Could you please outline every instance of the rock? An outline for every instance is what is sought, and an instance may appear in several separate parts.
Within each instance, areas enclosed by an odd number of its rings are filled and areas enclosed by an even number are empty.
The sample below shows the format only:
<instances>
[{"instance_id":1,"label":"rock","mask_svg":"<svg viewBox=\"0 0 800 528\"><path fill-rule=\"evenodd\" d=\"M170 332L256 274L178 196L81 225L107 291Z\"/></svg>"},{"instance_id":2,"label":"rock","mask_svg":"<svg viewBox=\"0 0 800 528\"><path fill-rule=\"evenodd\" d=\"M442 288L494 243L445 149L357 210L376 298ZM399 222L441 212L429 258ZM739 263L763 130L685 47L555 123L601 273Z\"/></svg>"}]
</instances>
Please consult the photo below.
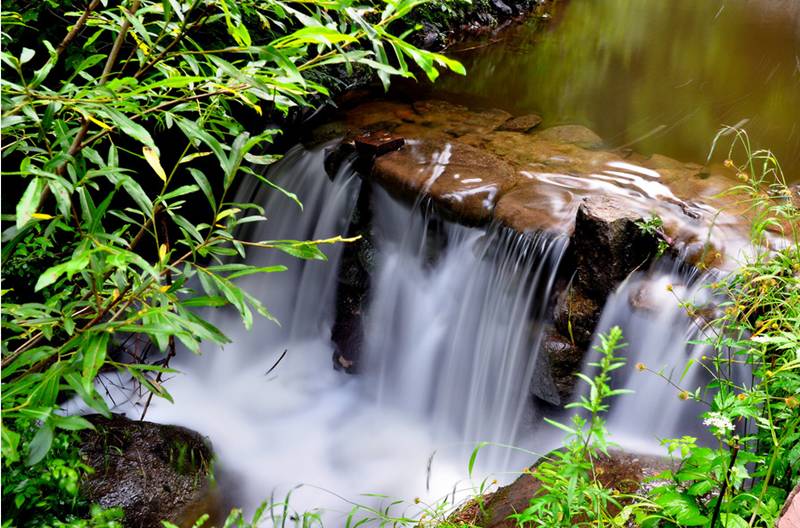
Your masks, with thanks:
<instances>
[{"instance_id":1,"label":"rock","mask_svg":"<svg viewBox=\"0 0 800 528\"><path fill-rule=\"evenodd\" d=\"M499 130L525 133L538 126L542 121L541 115L533 114L529 114L527 115L521 116L510 119L504 123L499 128Z\"/></svg>"},{"instance_id":2,"label":"rock","mask_svg":"<svg viewBox=\"0 0 800 528\"><path fill-rule=\"evenodd\" d=\"M405 141L402 137L393 134L387 131L376 131L367 133L357 136L354 141L356 149L360 155L368 157L379 156L400 148L404 145Z\"/></svg>"},{"instance_id":3,"label":"rock","mask_svg":"<svg viewBox=\"0 0 800 528\"><path fill-rule=\"evenodd\" d=\"M508 519L510 515L524 511L528 506L531 498L535 496L541 488L541 483L535 476L536 464L526 473L510 484L483 498L483 508L475 508L475 504L469 504L454 516L458 520L484 528L516 528L516 523ZM671 466L671 462L662 458L632 454L620 451L610 451L610 456L601 455L595 462L595 475L600 484L622 494L633 494L640 490L645 480L656 476ZM577 523L577 518L572 523Z\"/></svg>"},{"instance_id":4,"label":"rock","mask_svg":"<svg viewBox=\"0 0 800 528\"><path fill-rule=\"evenodd\" d=\"M570 400L576 383L575 372L579 372L584 354L582 349L552 329L544 338L538 358L538 364L534 372L531 387L531 393L540 400L556 406L562 406Z\"/></svg>"},{"instance_id":5,"label":"rock","mask_svg":"<svg viewBox=\"0 0 800 528\"><path fill-rule=\"evenodd\" d=\"M789 186L790 196L792 203L795 208L800 208L800 183L796 183Z\"/></svg>"},{"instance_id":6,"label":"rock","mask_svg":"<svg viewBox=\"0 0 800 528\"><path fill-rule=\"evenodd\" d=\"M439 141L420 141L380 157L375 162L372 175L391 192L412 201L421 195L429 195L445 214L467 224L476 225L486 223L491 218L493 209L501 192L512 185L515 173L509 165L490 153L464 144Z\"/></svg>"},{"instance_id":7,"label":"rock","mask_svg":"<svg viewBox=\"0 0 800 528\"><path fill-rule=\"evenodd\" d=\"M556 142L574 144L586 148L598 148L602 146L603 142L601 138L595 133L586 127L579 125L560 125L541 130L537 134L541 139L545 139Z\"/></svg>"},{"instance_id":8,"label":"rock","mask_svg":"<svg viewBox=\"0 0 800 528\"><path fill-rule=\"evenodd\" d=\"M600 302L586 295L580 288L568 288L559 294L556 303L554 317L554 324L559 333L577 344L580 348L584 349L590 344L594 329L598 323L602 308Z\"/></svg>"},{"instance_id":9,"label":"rock","mask_svg":"<svg viewBox=\"0 0 800 528\"><path fill-rule=\"evenodd\" d=\"M776 524L776 528L800 528L800 483L793 490L788 497L783 507L779 518Z\"/></svg>"},{"instance_id":10,"label":"rock","mask_svg":"<svg viewBox=\"0 0 800 528\"><path fill-rule=\"evenodd\" d=\"M211 473L212 451L208 441L197 433L183 427L130 420L120 415L114 415L109 419L99 416L88 417L97 430L82 432L83 443L81 450L87 464L96 471L82 483L82 491L88 500L107 508L120 507L125 511L124 526L131 528L149 528L161 525L160 520L168 520L180 526L189 526L203 510L213 512L216 508L216 497L210 488L209 478Z\"/></svg>"},{"instance_id":11,"label":"rock","mask_svg":"<svg viewBox=\"0 0 800 528\"><path fill-rule=\"evenodd\" d=\"M634 270L646 264L651 257L655 255L657 248L657 239L642 232L635 222L642 220L642 215L631 211L630 207L625 201L609 196L598 196L584 199L578 210L575 227L571 242L577 264L577 281L578 289L596 300L604 299Z\"/></svg>"},{"instance_id":12,"label":"rock","mask_svg":"<svg viewBox=\"0 0 800 528\"><path fill-rule=\"evenodd\" d=\"M501 0L489 0L493 8L504 16L508 17L512 16L514 12L511 7L510 7L505 3Z\"/></svg>"},{"instance_id":13,"label":"rock","mask_svg":"<svg viewBox=\"0 0 800 528\"><path fill-rule=\"evenodd\" d=\"M518 232L526 233L540 231L546 231L559 234L570 234L573 228L575 215L579 204L572 191L566 188L553 185L540 185L537 180L531 180L523 183L519 183L500 197L494 211L494 216L497 221ZM522 180L524 175L517 179Z\"/></svg>"},{"instance_id":14,"label":"rock","mask_svg":"<svg viewBox=\"0 0 800 528\"><path fill-rule=\"evenodd\" d=\"M360 240L344 245L341 261L337 277L336 304L335 320L331 330L331 339L335 347L333 359L335 368L344 370L349 373L356 373L364 341L363 316L365 311L370 284L375 250L371 234L372 214L370 204L371 188L367 181L361 185L356 205L347 232L347 237L362 236Z\"/></svg>"},{"instance_id":15,"label":"rock","mask_svg":"<svg viewBox=\"0 0 800 528\"><path fill-rule=\"evenodd\" d=\"M324 166L326 173L331 180L336 176L342 164L355 150L355 144L351 141L343 140L336 145L331 147L326 147L324 162Z\"/></svg>"}]
</instances>

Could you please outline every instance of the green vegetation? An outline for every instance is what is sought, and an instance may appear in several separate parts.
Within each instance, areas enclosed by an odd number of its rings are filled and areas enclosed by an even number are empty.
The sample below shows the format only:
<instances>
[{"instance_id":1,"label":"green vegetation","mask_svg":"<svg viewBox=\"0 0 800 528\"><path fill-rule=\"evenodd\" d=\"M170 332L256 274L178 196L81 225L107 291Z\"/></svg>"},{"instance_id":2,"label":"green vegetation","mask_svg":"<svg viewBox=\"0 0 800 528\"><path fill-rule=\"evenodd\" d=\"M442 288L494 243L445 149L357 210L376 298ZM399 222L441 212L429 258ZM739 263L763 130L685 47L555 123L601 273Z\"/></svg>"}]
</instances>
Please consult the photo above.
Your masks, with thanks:
<instances>
[{"instance_id":1,"label":"green vegetation","mask_svg":"<svg viewBox=\"0 0 800 528\"><path fill-rule=\"evenodd\" d=\"M600 370L592 379L583 374L577 374L589 387L589 394L565 407L583 410L589 416L585 418L579 413L574 414L570 426L546 419L551 424L568 433L564 449L545 456L532 471L533 476L543 484L540 491L530 500L529 508L519 513L511 516L518 526L570 527L579 522L589 525L598 525L604 519L612 517L608 507L622 508L618 499L610 489L599 482L595 468L595 461L600 453L608 455L607 429L602 414L609 409L609 398L631 392L624 389L614 389L610 388L611 372L625 365L625 360L615 354L622 346L622 330L618 327L613 327L608 334L600 336L601 344L596 349L601 355L600 361L588 364Z\"/></svg>"},{"instance_id":2,"label":"green vegetation","mask_svg":"<svg viewBox=\"0 0 800 528\"><path fill-rule=\"evenodd\" d=\"M119 371L154 396L171 398L162 383L177 342L196 352L201 341L225 343L228 338L194 311L198 307L234 306L246 327L253 326L253 311L271 320L270 311L235 282L250 274L280 272L284 268L225 263L228 256L244 256L250 248L280 250L301 259L325 259L319 245L341 242L341 238L311 241L236 239L237 226L266 220L259 204L232 202L232 190L239 177L252 177L285 193L263 177L260 168L276 159L267 149L279 130L264 127L263 117L309 106L330 94L324 83L332 68L369 68L387 85L393 76L411 77L419 69L432 80L441 66L464 73L458 62L413 47L391 29L424 0L392 0L363 6L351 0L309 0L291 3L251 0L134 0L118 3L95 0L85 2L4 2L2 45L2 150L4 197L17 192L15 214L3 216L2 392L3 526L111 526L113 516L91 511L77 498L80 475L91 470L80 463L73 431L93 427L84 417L59 415L60 404L75 395L98 414L110 414L97 377L108 371Z\"/></svg>"}]
</instances>

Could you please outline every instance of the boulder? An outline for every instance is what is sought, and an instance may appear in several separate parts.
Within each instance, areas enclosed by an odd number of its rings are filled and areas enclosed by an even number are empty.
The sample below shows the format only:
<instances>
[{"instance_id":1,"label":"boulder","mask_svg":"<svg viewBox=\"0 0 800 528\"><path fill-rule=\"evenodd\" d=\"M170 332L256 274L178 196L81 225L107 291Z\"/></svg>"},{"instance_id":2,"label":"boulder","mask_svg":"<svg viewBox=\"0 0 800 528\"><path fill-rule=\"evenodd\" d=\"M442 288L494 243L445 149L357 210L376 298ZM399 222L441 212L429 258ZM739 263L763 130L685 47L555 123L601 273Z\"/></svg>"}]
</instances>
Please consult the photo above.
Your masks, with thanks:
<instances>
[{"instance_id":1,"label":"boulder","mask_svg":"<svg viewBox=\"0 0 800 528\"><path fill-rule=\"evenodd\" d=\"M468 505L453 517L466 524L471 524L484 528L516 528L517 524L512 520L507 519L510 515L524 511L528 507L530 500L541 490L541 483L535 476L536 464L512 483L483 498L484 502L482 510L473 503ZM624 494L633 494L640 490L646 479L650 479L670 468L671 462L663 458L639 455L620 451L610 451L610 456L601 455L595 462L595 476L601 485Z\"/></svg>"},{"instance_id":2,"label":"boulder","mask_svg":"<svg viewBox=\"0 0 800 528\"><path fill-rule=\"evenodd\" d=\"M131 420L121 415L113 415L110 419L99 416L88 417L96 429L83 432L81 451L86 463L95 470L82 484L82 492L87 499L106 508L121 507L125 513L124 526L131 528L150 528L161 525L161 520L167 520L181 526L189 526L203 512L215 513L219 509L216 496L210 485L212 450L207 440L199 434L183 427Z\"/></svg>"},{"instance_id":3,"label":"boulder","mask_svg":"<svg viewBox=\"0 0 800 528\"><path fill-rule=\"evenodd\" d=\"M613 196L597 196L584 199L578 210L575 227L571 242L577 265L577 284L579 289L595 300L605 299L632 271L645 265L656 254L658 242L655 236L644 234L636 223L644 219L642 215L632 211L625 201Z\"/></svg>"}]
</instances>

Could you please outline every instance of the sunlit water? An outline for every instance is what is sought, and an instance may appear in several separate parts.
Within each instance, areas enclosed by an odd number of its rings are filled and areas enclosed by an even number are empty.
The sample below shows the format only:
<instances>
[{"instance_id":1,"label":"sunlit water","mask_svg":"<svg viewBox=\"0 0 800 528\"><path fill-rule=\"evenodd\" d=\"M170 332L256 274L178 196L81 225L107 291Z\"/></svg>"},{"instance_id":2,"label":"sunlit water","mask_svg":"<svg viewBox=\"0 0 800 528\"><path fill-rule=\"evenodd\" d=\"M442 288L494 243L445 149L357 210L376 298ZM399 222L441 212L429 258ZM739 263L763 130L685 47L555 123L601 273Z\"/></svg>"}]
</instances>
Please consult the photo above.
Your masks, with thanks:
<instances>
[{"instance_id":1,"label":"sunlit water","mask_svg":"<svg viewBox=\"0 0 800 528\"><path fill-rule=\"evenodd\" d=\"M451 54L465 63L469 78L446 76L433 87L441 98L504 109L516 114L541 113L545 125L578 122L596 131L611 147L629 146L645 154L660 153L685 161L704 162L712 140L722 125L740 125L749 131L755 146L773 149L790 180L800 181L800 3L796 0L582 0L556 3L553 19L542 24L534 20L492 36L487 42L467 43Z\"/></svg>"}]
</instances>

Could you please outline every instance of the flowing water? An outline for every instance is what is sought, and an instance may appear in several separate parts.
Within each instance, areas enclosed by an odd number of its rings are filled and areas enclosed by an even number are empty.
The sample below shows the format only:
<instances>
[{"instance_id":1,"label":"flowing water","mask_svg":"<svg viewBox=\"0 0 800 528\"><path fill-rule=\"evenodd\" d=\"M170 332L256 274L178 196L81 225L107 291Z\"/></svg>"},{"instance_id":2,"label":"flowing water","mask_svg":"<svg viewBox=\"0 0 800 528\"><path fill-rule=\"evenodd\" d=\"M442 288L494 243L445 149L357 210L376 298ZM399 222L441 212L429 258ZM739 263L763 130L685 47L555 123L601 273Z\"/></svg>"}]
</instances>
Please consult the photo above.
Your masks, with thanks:
<instances>
[{"instance_id":1,"label":"flowing water","mask_svg":"<svg viewBox=\"0 0 800 528\"><path fill-rule=\"evenodd\" d=\"M645 154L657 152L685 161L704 162L714 136L723 125L740 125L748 131L755 145L775 151L789 179L800 182L800 3L796 0L583 0L556 3L553 19L543 24L533 20L504 31L482 42L465 44L451 54L466 64L469 80L447 75L433 86L437 96L454 101L502 108L516 114L541 113L544 124L580 123L596 131L611 147L630 146Z\"/></svg>"},{"instance_id":2,"label":"flowing water","mask_svg":"<svg viewBox=\"0 0 800 528\"><path fill-rule=\"evenodd\" d=\"M363 374L354 376L333 370L330 332L333 321L340 246L328 252L329 262L303 262L272 253L251 257L261 265L285 264L290 270L265 278L252 278L243 285L272 308L282 327L262 320L251 333L243 331L235 315L220 312L214 321L234 342L197 359L182 353L174 365L183 373L169 382L176 404L155 403L147 419L184 425L208 434L219 457L219 467L235 503L252 507L274 493L280 498L299 483L311 484L293 494L293 506L301 510L323 506L335 512L348 506L324 489L368 505L375 502L361 493L380 493L395 497L446 496L460 480L464 482L470 452L480 440L522 445L537 424L528 392L541 336L538 327L566 242L563 238L520 236L499 228L473 229L441 221L427 213L423 203L412 209L396 202L380 189L374 189L372 205L378 250L367 316ZM276 218L249 235L255 239L324 238L346 231L362 180L346 163L331 183L323 168L324 147L309 152L297 147L270 171L270 177L301 197L303 212L280 193L263 194L266 211ZM501 472L513 464L521 468L530 458L515 459L509 449L487 448L477 464L484 472ZM265 374L286 349L286 355L270 375ZM440 231L432 241L429 234L434 223ZM242 198L254 190L245 187Z\"/></svg>"},{"instance_id":3,"label":"flowing water","mask_svg":"<svg viewBox=\"0 0 800 528\"><path fill-rule=\"evenodd\" d=\"M327 248L328 262L302 262L281 254L263 253L249 257L260 265L286 264L287 272L264 277L246 277L243 286L271 307L281 326L263 320L247 333L233 314L219 311L212 317L234 342L220 349L205 348L203 358L181 353L174 365L183 372L168 383L177 403L157 402L147 418L189 426L209 436L218 455L222 486L235 504L251 508L271 495L281 498L301 482L291 501L296 509L327 508L332 516L345 515L351 505L342 498L376 507L390 500L362 494L377 493L392 497L441 497L466 484L468 456L478 441L519 445L541 453L558 444L560 433L542 425L529 390L550 308L547 303L566 249L566 239L541 235L523 237L494 226L483 229L455 225L437 218L423 201L410 208L375 187L370 191L376 253L364 323L365 338L359 375L333 370L331 342L341 247ZM797 167L800 142L796 110L800 102L799 18L797 4L777 1L611 0L561 3L556 19L543 35L527 24L502 35L503 43L462 53L471 70L468 83L445 82L439 93L458 100L482 99L517 113L541 111L548 123L579 121L595 129L611 143L670 154L688 161L701 161L719 124L746 121L754 135L781 153L786 167ZM698 334L672 294L704 300L703 279L663 266L631 276L608 301L598 329L618 324L624 328L628 366L616 374L615 383L638 393L615 401L608 418L613 440L644 451L656 451L658 438L698 432L685 427L700 409L676 398L677 390L668 382L636 369L637 361L690 390L702 382L695 370L682 379L681 366L707 353L702 347L683 344ZM264 204L270 221L247 235L254 239L320 239L347 232L363 181L347 161L332 180L324 172L325 145L309 150L297 147L270 171L270 178L300 196L303 212L283 195L246 184L240 194ZM531 462L531 456L492 446L479 455L478 475L500 474Z\"/></svg>"}]
</instances>

